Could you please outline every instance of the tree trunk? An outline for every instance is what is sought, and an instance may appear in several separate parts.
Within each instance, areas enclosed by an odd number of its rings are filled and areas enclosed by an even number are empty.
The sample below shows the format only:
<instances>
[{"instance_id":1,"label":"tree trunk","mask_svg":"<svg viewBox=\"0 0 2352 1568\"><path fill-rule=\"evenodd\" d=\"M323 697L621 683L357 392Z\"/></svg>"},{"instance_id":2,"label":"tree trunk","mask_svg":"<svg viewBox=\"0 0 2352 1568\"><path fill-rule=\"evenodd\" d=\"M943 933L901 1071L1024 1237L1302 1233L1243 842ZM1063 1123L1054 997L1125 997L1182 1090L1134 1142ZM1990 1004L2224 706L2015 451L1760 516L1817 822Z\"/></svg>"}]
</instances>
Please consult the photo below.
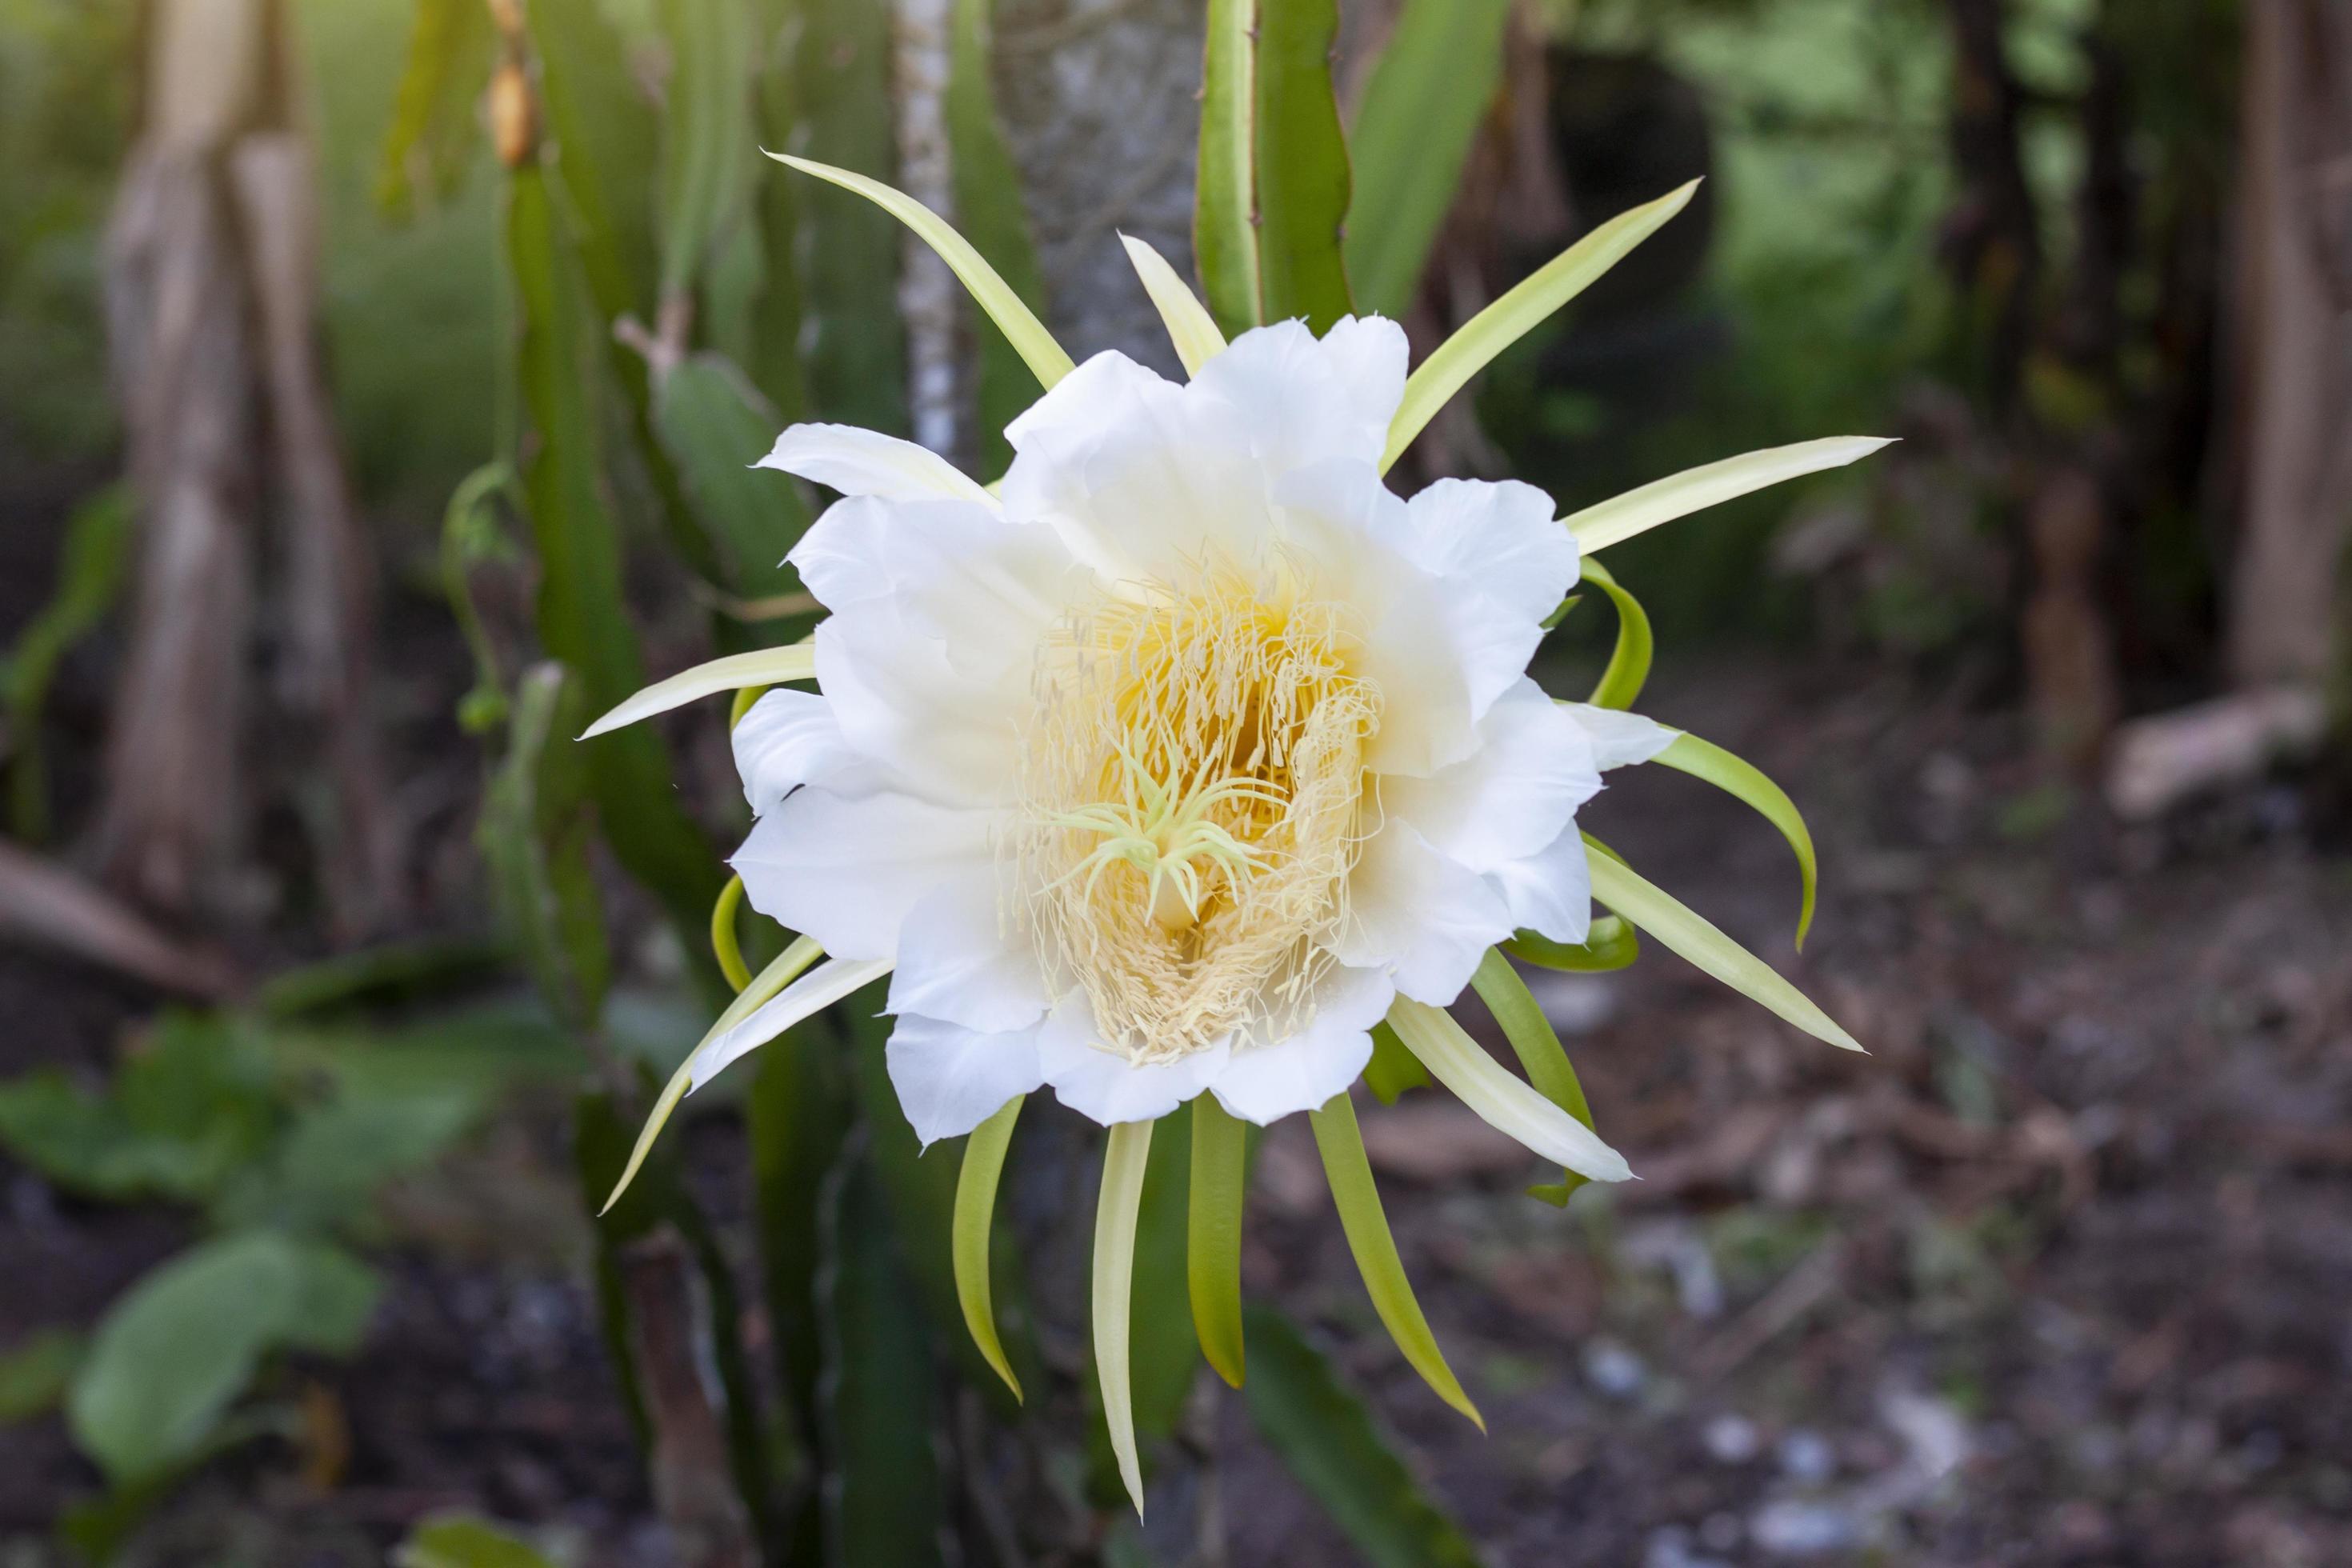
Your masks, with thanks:
<instances>
[{"instance_id":1,"label":"tree trunk","mask_svg":"<svg viewBox=\"0 0 2352 1568\"><path fill-rule=\"evenodd\" d=\"M2341 655L2344 554L2352 531L2352 6L2342 0L2249 0L2237 237L2237 390L2246 433L2239 543L2226 630L2229 672L2241 686L2318 686Z\"/></svg>"},{"instance_id":2,"label":"tree trunk","mask_svg":"<svg viewBox=\"0 0 2352 1568\"><path fill-rule=\"evenodd\" d=\"M109 741L99 844L110 873L145 901L175 911L223 905L228 874L243 845L250 806L238 757L247 718L257 541L265 486L276 491L285 515L285 639L277 692L297 723L297 756L330 773L334 810L317 833L319 868L339 938L374 923L393 893L394 868L366 703L372 584L315 342L316 227L312 158L297 120L282 0L151 0L144 121L116 202L106 254L111 348L144 538L130 647Z\"/></svg>"}]
</instances>

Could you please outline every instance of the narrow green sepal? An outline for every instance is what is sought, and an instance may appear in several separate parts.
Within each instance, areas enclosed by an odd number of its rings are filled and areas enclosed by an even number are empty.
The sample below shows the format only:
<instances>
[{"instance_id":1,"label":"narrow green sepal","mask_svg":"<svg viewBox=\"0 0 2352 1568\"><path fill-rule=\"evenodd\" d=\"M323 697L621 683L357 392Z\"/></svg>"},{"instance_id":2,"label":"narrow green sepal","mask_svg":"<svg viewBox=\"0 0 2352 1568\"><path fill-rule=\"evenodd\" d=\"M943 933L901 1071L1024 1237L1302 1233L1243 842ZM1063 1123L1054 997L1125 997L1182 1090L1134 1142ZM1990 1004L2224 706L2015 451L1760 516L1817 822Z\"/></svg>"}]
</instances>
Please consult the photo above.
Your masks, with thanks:
<instances>
[{"instance_id":1,"label":"narrow green sepal","mask_svg":"<svg viewBox=\"0 0 2352 1568\"><path fill-rule=\"evenodd\" d=\"M1373 1054L1363 1074L1366 1085L1383 1105L1392 1105L1406 1090L1428 1087L1431 1080L1426 1069L1397 1037L1393 1029L1384 1020L1372 1026Z\"/></svg>"},{"instance_id":2,"label":"narrow green sepal","mask_svg":"<svg viewBox=\"0 0 2352 1568\"><path fill-rule=\"evenodd\" d=\"M1617 916L1603 916L1593 920L1585 943L1576 944L1554 942L1530 931L1520 931L1500 945L1506 952L1538 967L1569 973L1606 973L1628 967L1640 956L1639 934L1630 923Z\"/></svg>"},{"instance_id":3,"label":"narrow green sepal","mask_svg":"<svg viewBox=\"0 0 2352 1568\"><path fill-rule=\"evenodd\" d=\"M1246 1124L1228 1113L1212 1094L1201 1094L1192 1103L1192 1141L1187 1247L1188 1289L1195 1330L1204 1357L1230 1386L1240 1388L1244 1382L1244 1341L1240 1285L1240 1249L1246 1191Z\"/></svg>"},{"instance_id":4,"label":"narrow green sepal","mask_svg":"<svg viewBox=\"0 0 2352 1568\"><path fill-rule=\"evenodd\" d=\"M1586 1095L1559 1039L1542 1009L1501 949L1488 949L1471 982L1515 1051L1534 1089L1597 1132ZM1579 1173L1566 1170L1562 1183L1528 1188L1528 1194L1559 1207L1590 1179Z\"/></svg>"},{"instance_id":5,"label":"narrow green sepal","mask_svg":"<svg viewBox=\"0 0 2352 1568\"><path fill-rule=\"evenodd\" d=\"M1374 1182L1351 1101L1344 1091L1309 1116L1345 1235L1378 1316L1407 1361L1442 1399L1485 1431L1484 1419L1447 1364L1407 1279Z\"/></svg>"},{"instance_id":6,"label":"narrow green sepal","mask_svg":"<svg viewBox=\"0 0 2352 1568\"><path fill-rule=\"evenodd\" d=\"M1619 634L1609 663L1588 700L1594 706L1622 710L1630 709L1646 683L1653 660L1654 637L1650 621L1637 599L1617 583L1613 576L1597 563L1588 559L1581 565L1582 579L1599 586L1610 599L1619 616Z\"/></svg>"},{"instance_id":7,"label":"narrow green sepal","mask_svg":"<svg viewBox=\"0 0 2352 1568\"><path fill-rule=\"evenodd\" d=\"M1610 852L1591 857L1594 900L1633 922L1694 965L1812 1036L1841 1048L1862 1052L1861 1044L1786 979L1686 906L1639 876ZM1587 835L1588 847L1601 848Z\"/></svg>"},{"instance_id":8,"label":"narrow green sepal","mask_svg":"<svg viewBox=\"0 0 2352 1568\"><path fill-rule=\"evenodd\" d=\"M1004 1382L1017 1401L1024 1399L1023 1391L1004 1352L993 1319L991 1275L991 1243L993 1210L1003 1163L1025 1096L1016 1096L978 1125L967 1140L953 1203L951 1254L956 1291L967 1329L984 1360Z\"/></svg>"},{"instance_id":9,"label":"narrow green sepal","mask_svg":"<svg viewBox=\"0 0 2352 1568\"><path fill-rule=\"evenodd\" d=\"M1782 834L1798 860L1802 884L1801 916L1795 937L1795 946L1801 951L1815 913L1818 871L1813 840L1800 811L1785 792L1766 774L1732 752L1685 731L1652 761L1702 779L1738 799L1765 818Z\"/></svg>"},{"instance_id":10,"label":"narrow green sepal","mask_svg":"<svg viewBox=\"0 0 2352 1568\"><path fill-rule=\"evenodd\" d=\"M1139 1518L1145 1507L1136 1433L1130 1352L1131 1304L1139 1215L1154 1122L1117 1123L1109 1129L1097 1215L1091 1277L1092 1338L1107 1430L1122 1482Z\"/></svg>"}]
</instances>

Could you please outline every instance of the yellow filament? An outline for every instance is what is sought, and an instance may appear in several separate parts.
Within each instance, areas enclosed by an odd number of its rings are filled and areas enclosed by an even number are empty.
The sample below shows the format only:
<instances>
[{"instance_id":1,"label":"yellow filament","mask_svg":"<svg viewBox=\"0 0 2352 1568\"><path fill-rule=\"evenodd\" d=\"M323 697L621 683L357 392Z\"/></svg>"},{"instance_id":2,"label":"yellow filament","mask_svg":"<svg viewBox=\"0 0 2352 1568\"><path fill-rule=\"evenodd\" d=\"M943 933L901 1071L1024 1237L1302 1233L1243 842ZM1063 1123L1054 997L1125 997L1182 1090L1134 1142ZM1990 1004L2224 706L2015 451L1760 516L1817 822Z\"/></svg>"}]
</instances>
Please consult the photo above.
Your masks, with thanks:
<instances>
[{"instance_id":1,"label":"yellow filament","mask_svg":"<svg viewBox=\"0 0 2352 1568\"><path fill-rule=\"evenodd\" d=\"M1229 1040L1279 1038L1304 1022L1317 980L1329 963L1321 945L1345 916L1345 883L1360 834L1363 743L1379 724L1379 691L1349 669L1356 638L1338 609L1299 595L1280 560L1254 576L1220 562L1194 566L1180 580L1133 584L1073 612L1039 651L1037 728L1027 749L1027 814L1014 853L1032 894L1026 912L1060 981L1086 988L1107 1046L1139 1062L1167 1060Z\"/></svg>"}]
</instances>

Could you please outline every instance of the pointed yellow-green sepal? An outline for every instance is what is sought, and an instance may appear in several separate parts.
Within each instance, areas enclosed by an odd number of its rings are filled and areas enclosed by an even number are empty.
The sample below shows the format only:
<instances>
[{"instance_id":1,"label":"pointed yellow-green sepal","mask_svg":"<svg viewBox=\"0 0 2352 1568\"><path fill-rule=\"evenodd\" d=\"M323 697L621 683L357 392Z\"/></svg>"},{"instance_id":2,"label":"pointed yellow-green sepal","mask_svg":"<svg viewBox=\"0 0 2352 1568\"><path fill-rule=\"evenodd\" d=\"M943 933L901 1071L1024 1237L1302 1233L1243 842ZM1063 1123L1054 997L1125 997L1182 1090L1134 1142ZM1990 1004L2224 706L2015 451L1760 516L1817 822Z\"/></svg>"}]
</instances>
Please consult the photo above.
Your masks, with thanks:
<instances>
[{"instance_id":1,"label":"pointed yellow-green sepal","mask_svg":"<svg viewBox=\"0 0 2352 1568\"><path fill-rule=\"evenodd\" d=\"M1695 180L1664 196L1623 214L1601 226L1475 316L1411 374L1391 426L1381 468L1386 471L1437 412L1475 375L1527 332L1581 292L1688 204L1699 183Z\"/></svg>"},{"instance_id":2,"label":"pointed yellow-green sepal","mask_svg":"<svg viewBox=\"0 0 2352 1568\"><path fill-rule=\"evenodd\" d=\"M1144 241L1121 233L1120 240L1149 296L1162 320L1187 375L1197 374L1202 366L1226 346L1225 339L1206 307L1158 251Z\"/></svg>"},{"instance_id":3,"label":"pointed yellow-green sepal","mask_svg":"<svg viewBox=\"0 0 2352 1568\"><path fill-rule=\"evenodd\" d=\"M1196 1333L1205 1358L1230 1386L1239 1388L1244 1381L1244 1346L1240 1285L1240 1254L1246 1185L1246 1127L1209 1093L1192 1100L1187 1252L1189 1294Z\"/></svg>"},{"instance_id":4,"label":"pointed yellow-green sepal","mask_svg":"<svg viewBox=\"0 0 2352 1568\"><path fill-rule=\"evenodd\" d=\"M1133 1271L1140 1200L1154 1123L1141 1121L1114 1124L1108 1131L1095 1233L1091 1284L1093 1343L1107 1427L1121 1479L1139 1518L1145 1506L1135 1430L1130 1351L1130 1320Z\"/></svg>"},{"instance_id":5,"label":"pointed yellow-green sepal","mask_svg":"<svg viewBox=\"0 0 2352 1568\"><path fill-rule=\"evenodd\" d=\"M592 724L580 738L585 741L710 695L755 686L813 679L816 674L814 641L803 642L724 657L683 671L636 692Z\"/></svg>"},{"instance_id":6,"label":"pointed yellow-green sepal","mask_svg":"<svg viewBox=\"0 0 2352 1568\"><path fill-rule=\"evenodd\" d=\"M1387 1017L1399 1037L1436 1079L1486 1121L1538 1154L1596 1181L1617 1182L1630 1179L1631 1172L1623 1156L1601 1141L1589 1125L1497 1063L1445 1010L1399 996Z\"/></svg>"},{"instance_id":7,"label":"pointed yellow-green sepal","mask_svg":"<svg viewBox=\"0 0 2352 1568\"><path fill-rule=\"evenodd\" d=\"M1589 857L1594 899L1701 970L1753 1000L1805 1032L1841 1048L1861 1052L1861 1044L1791 984L1700 916L1604 851Z\"/></svg>"},{"instance_id":8,"label":"pointed yellow-green sepal","mask_svg":"<svg viewBox=\"0 0 2352 1568\"><path fill-rule=\"evenodd\" d=\"M1652 761L1703 779L1749 806L1780 831L1798 859L1802 887L1801 914L1794 944L1801 950L1815 912L1818 872L1815 845L1801 813L1786 793L1766 774L1732 752L1685 731Z\"/></svg>"},{"instance_id":9,"label":"pointed yellow-green sepal","mask_svg":"<svg viewBox=\"0 0 2352 1568\"><path fill-rule=\"evenodd\" d=\"M1407 1279L1375 1184L1351 1101L1344 1091L1309 1116L1345 1235L1376 1311L1407 1361L1442 1399L1485 1431L1485 1421L1448 1366Z\"/></svg>"},{"instance_id":10,"label":"pointed yellow-green sepal","mask_svg":"<svg viewBox=\"0 0 2352 1568\"><path fill-rule=\"evenodd\" d=\"M1588 508L1563 520L1585 552L1595 552L1662 524L1790 479L1850 464L1891 444L1890 438L1843 437L1819 439L1746 454L1674 475Z\"/></svg>"},{"instance_id":11,"label":"pointed yellow-green sepal","mask_svg":"<svg viewBox=\"0 0 2352 1568\"><path fill-rule=\"evenodd\" d=\"M946 262L978 304L1000 330L1044 386L1050 389L1075 368L1071 359L1018 294L971 243L935 213L894 187L853 172L795 156L771 153L767 156L862 195L898 218Z\"/></svg>"},{"instance_id":12,"label":"pointed yellow-green sepal","mask_svg":"<svg viewBox=\"0 0 2352 1568\"><path fill-rule=\"evenodd\" d=\"M1622 710L1630 709L1646 683L1653 660L1654 642L1651 624L1641 604L1597 563L1587 560L1580 566L1582 579L1601 588L1619 616L1619 633L1608 665L1588 700L1594 706Z\"/></svg>"},{"instance_id":13,"label":"pointed yellow-green sepal","mask_svg":"<svg viewBox=\"0 0 2352 1568\"><path fill-rule=\"evenodd\" d=\"M740 876L732 876L723 889L712 910L710 932L714 954L730 987L740 994L751 984L752 976L741 954L735 918L743 898L744 886Z\"/></svg>"},{"instance_id":14,"label":"pointed yellow-green sepal","mask_svg":"<svg viewBox=\"0 0 2352 1568\"><path fill-rule=\"evenodd\" d=\"M692 1085L697 1059L706 1046L779 994L793 980L823 956L823 948L811 938L802 937L794 941L738 994L679 1065L656 1100L618 1181L598 1215L606 1214L625 1192L643 1165L661 1131Z\"/></svg>"},{"instance_id":15,"label":"pointed yellow-green sepal","mask_svg":"<svg viewBox=\"0 0 2352 1568\"><path fill-rule=\"evenodd\" d=\"M1572 1065L1548 1017L1501 950L1490 949L1473 975L1473 985L1505 1034L1535 1089L1589 1128L1596 1127L1589 1104ZM1576 1171L1565 1171L1563 1183L1529 1189L1530 1194L1559 1206L1591 1179Z\"/></svg>"},{"instance_id":16,"label":"pointed yellow-green sepal","mask_svg":"<svg viewBox=\"0 0 2352 1568\"><path fill-rule=\"evenodd\" d=\"M982 1355L1020 1401L1024 1393L1006 1358L993 1320L991 1273L991 1238L995 1199L1009 1142L1026 1096L1016 1096L976 1127L966 1142L953 1205L951 1254L958 1299L967 1328Z\"/></svg>"}]
</instances>

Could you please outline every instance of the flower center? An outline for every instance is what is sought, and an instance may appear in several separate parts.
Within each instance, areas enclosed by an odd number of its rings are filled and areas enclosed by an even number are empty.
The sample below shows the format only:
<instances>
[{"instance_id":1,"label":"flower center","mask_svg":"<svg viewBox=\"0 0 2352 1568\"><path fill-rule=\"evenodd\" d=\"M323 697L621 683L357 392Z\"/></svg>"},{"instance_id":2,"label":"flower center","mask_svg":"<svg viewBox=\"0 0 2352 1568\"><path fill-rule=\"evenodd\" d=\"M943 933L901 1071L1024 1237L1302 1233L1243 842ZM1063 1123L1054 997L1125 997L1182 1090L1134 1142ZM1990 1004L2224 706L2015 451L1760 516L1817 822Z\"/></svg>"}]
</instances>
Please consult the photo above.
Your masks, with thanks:
<instances>
[{"instance_id":1,"label":"flower center","mask_svg":"<svg viewBox=\"0 0 2352 1568\"><path fill-rule=\"evenodd\" d=\"M1106 1046L1139 1062L1167 1061L1231 1038L1236 1046L1284 1037L1306 1020L1317 979L1331 963L1321 943L1345 916L1346 879L1359 843L1363 743L1379 723L1379 690L1347 668L1354 639L1337 608L1302 597L1279 561L1260 579L1217 562L1074 607L1039 649L1037 721L1026 752L1025 808L1016 847L1032 919L1056 986L1084 985Z\"/></svg>"}]
</instances>

